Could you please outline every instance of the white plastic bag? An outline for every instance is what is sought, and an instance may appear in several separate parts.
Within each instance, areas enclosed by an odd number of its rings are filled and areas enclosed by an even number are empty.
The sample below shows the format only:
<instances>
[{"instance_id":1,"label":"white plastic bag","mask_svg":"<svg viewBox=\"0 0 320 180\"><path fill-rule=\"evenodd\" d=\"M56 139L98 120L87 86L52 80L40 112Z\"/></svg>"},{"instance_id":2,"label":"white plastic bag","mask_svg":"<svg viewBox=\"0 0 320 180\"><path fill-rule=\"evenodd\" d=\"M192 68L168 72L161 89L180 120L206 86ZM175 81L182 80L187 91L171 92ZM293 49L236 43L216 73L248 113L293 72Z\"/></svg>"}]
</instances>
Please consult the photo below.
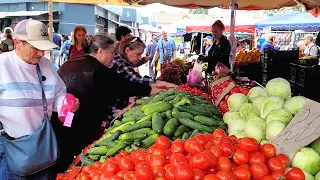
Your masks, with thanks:
<instances>
[{"instance_id":1,"label":"white plastic bag","mask_svg":"<svg viewBox=\"0 0 320 180\"><path fill-rule=\"evenodd\" d=\"M187 82L189 85L190 86L197 86L201 83L203 79L202 72L202 67L201 63L195 62L195 63L192 70L190 70L188 75L187 76Z\"/></svg>"}]
</instances>

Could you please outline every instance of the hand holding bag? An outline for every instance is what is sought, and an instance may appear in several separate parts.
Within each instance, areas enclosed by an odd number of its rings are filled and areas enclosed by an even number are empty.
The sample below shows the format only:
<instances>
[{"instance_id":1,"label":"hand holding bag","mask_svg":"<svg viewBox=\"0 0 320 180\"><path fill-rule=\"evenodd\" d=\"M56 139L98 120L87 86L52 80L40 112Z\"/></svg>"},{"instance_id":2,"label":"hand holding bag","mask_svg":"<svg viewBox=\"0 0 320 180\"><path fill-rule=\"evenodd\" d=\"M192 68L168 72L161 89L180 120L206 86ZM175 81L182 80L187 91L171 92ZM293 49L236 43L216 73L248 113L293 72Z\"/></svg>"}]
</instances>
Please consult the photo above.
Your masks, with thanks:
<instances>
[{"instance_id":1,"label":"hand holding bag","mask_svg":"<svg viewBox=\"0 0 320 180\"><path fill-rule=\"evenodd\" d=\"M42 92L42 101L44 114L44 118L41 126L39 130L32 134L16 139L11 138L4 132L1 122L0 125L0 137L4 145L5 157L8 166L13 173L19 176L28 176L34 174L51 166L55 164L59 156L59 150L58 145L54 131L49 120L47 109L47 102L44 91L42 83L42 77L39 65L37 65L37 72Z\"/></svg>"}]
</instances>

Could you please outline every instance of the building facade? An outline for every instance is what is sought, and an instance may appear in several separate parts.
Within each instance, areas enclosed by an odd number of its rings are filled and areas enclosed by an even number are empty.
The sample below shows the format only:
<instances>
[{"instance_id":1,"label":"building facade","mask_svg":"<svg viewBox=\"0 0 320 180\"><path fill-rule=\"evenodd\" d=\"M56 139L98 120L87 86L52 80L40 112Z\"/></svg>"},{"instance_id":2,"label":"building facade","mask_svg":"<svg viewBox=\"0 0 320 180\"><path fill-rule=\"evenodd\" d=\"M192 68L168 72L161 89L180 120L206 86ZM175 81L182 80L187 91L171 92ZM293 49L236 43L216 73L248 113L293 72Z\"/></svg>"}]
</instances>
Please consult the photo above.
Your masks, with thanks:
<instances>
[{"instance_id":1,"label":"building facade","mask_svg":"<svg viewBox=\"0 0 320 180\"><path fill-rule=\"evenodd\" d=\"M120 18L123 14L122 7L103 5L80 4L60 3L53 3L53 20L55 31L59 33L70 34L76 25L82 25L86 27L88 31L88 34L105 33L115 33L115 29L119 26L124 24L120 22ZM15 24L24 19L31 18L39 20L47 24L48 22L48 3L38 0L0 0L0 20L1 30L8 26L14 28Z\"/></svg>"}]
</instances>

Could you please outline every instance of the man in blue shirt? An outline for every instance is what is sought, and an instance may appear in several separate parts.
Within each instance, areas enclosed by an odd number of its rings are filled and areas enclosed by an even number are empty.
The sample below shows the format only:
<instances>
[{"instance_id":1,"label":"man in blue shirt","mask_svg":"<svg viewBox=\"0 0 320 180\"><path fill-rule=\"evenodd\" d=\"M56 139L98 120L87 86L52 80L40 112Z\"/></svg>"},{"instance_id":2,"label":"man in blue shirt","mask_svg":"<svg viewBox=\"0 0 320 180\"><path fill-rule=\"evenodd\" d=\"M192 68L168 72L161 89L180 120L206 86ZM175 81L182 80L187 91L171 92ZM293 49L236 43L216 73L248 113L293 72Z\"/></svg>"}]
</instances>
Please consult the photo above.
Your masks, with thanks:
<instances>
[{"instance_id":1,"label":"man in blue shirt","mask_svg":"<svg viewBox=\"0 0 320 180\"><path fill-rule=\"evenodd\" d=\"M279 47L278 46L278 41L275 34L270 34L267 40L267 41L264 42L261 48L261 51L264 52L264 50L270 48L274 50L278 50L281 48Z\"/></svg>"},{"instance_id":2,"label":"man in blue shirt","mask_svg":"<svg viewBox=\"0 0 320 180\"><path fill-rule=\"evenodd\" d=\"M211 49L213 42L212 41L212 37L210 36L206 36L204 39L204 45L205 47L204 52L205 56L207 56L210 49Z\"/></svg>"},{"instance_id":3,"label":"man in blue shirt","mask_svg":"<svg viewBox=\"0 0 320 180\"><path fill-rule=\"evenodd\" d=\"M146 56L149 56L151 60L150 62L149 60L149 74L152 78L153 77L155 76L155 72L154 72L152 64L152 60L154 57L156 51L157 43L157 37L154 36L152 39L152 41L147 46L146 52Z\"/></svg>"},{"instance_id":4,"label":"man in blue shirt","mask_svg":"<svg viewBox=\"0 0 320 180\"><path fill-rule=\"evenodd\" d=\"M155 54L152 61L152 65L153 67L156 63L159 56L160 54L160 58L159 58L161 65L167 63L176 58L176 45L173 38L169 37L168 38L168 34L166 31L162 31L162 38L158 41Z\"/></svg>"}]
</instances>

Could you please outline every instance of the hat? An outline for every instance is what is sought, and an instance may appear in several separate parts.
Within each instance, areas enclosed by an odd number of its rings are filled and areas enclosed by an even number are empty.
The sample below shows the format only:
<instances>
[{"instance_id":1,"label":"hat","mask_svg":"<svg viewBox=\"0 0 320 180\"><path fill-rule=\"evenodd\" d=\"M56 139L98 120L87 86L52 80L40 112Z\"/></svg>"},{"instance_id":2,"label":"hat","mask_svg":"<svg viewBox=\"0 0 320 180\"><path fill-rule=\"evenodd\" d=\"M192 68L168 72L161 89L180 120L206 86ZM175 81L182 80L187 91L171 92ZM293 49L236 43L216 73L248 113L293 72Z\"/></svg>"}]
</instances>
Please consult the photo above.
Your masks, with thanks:
<instances>
[{"instance_id":1,"label":"hat","mask_svg":"<svg viewBox=\"0 0 320 180\"><path fill-rule=\"evenodd\" d=\"M208 39L212 40L212 37L211 36L207 36L203 39L206 40L210 40Z\"/></svg>"},{"instance_id":2,"label":"hat","mask_svg":"<svg viewBox=\"0 0 320 180\"><path fill-rule=\"evenodd\" d=\"M18 40L25 41L32 45L34 47L40 50L48 50L53 49L58 47L56 44L51 41L50 42L48 31L46 26L42 22L35 20L31 19L27 19L27 20L20 21L15 27L13 35L13 38Z\"/></svg>"}]
</instances>

